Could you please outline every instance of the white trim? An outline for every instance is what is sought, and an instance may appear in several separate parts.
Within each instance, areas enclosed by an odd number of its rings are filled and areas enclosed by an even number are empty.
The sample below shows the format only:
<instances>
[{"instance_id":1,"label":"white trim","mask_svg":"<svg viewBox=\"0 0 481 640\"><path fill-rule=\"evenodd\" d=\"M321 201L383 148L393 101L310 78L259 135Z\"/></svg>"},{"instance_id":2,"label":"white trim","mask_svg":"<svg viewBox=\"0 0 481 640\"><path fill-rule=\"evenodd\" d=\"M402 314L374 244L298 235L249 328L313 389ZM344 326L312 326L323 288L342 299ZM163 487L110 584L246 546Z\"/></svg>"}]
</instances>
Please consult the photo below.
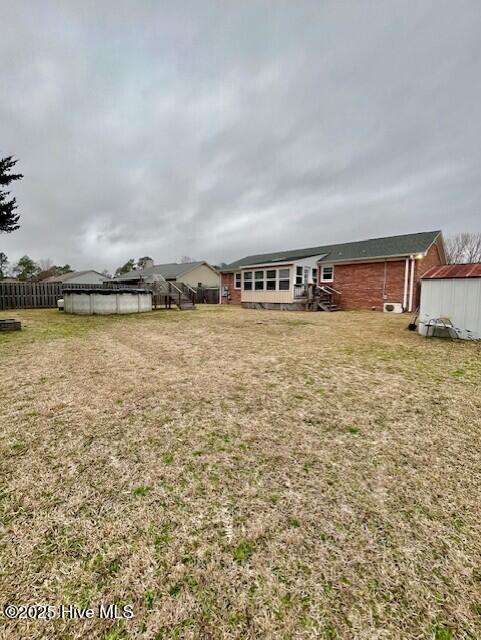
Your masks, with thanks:
<instances>
[{"instance_id":1,"label":"white trim","mask_svg":"<svg viewBox=\"0 0 481 640\"><path fill-rule=\"evenodd\" d=\"M248 271L263 268L274 268L281 267L290 266L295 263L291 261L291 262L262 263L249 265L242 265L230 270L223 272L233 272L238 270L242 270L242 271L246 270Z\"/></svg>"},{"instance_id":2,"label":"white trim","mask_svg":"<svg viewBox=\"0 0 481 640\"><path fill-rule=\"evenodd\" d=\"M409 303L409 307L407 311L412 312L413 308L413 304L414 282L414 276L415 264L415 260L414 256L411 256L411 267L410 282Z\"/></svg>"},{"instance_id":3,"label":"white trim","mask_svg":"<svg viewBox=\"0 0 481 640\"><path fill-rule=\"evenodd\" d=\"M325 283L334 282L334 276L335 268L333 264L322 264L322 262L320 266L321 268L320 277L320 281L321 283ZM324 275L324 270L325 268L332 269L332 277L330 278L325 278Z\"/></svg>"},{"instance_id":4,"label":"white trim","mask_svg":"<svg viewBox=\"0 0 481 640\"><path fill-rule=\"evenodd\" d=\"M406 258L405 263L405 275L404 282L403 303L403 308L406 312L407 308L408 293L409 271L409 258Z\"/></svg>"},{"instance_id":5,"label":"white trim","mask_svg":"<svg viewBox=\"0 0 481 640\"><path fill-rule=\"evenodd\" d=\"M234 272L234 289L239 290L241 290L242 286L242 272L240 271L236 272ZM239 286L237 286L237 276L241 277L240 278L239 282Z\"/></svg>"},{"instance_id":6,"label":"white trim","mask_svg":"<svg viewBox=\"0 0 481 640\"><path fill-rule=\"evenodd\" d=\"M221 271L225 273L232 272L239 270L251 270L260 268L271 269L299 264L308 261L312 259L317 263L328 254L314 254L311 256L307 256L293 260L286 261L264 262L243 265L239 265L234 268L225 270L225 268Z\"/></svg>"},{"instance_id":7,"label":"white trim","mask_svg":"<svg viewBox=\"0 0 481 640\"><path fill-rule=\"evenodd\" d=\"M447 261L446 256L446 250L444 241L444 237L442 231L440 231L436 237L424 253L424 257L425 257L433 245L437 245L439 257L440 257L442 261L444 258L444 263L445 265ZM442 257L440 252L439 250L441 244L442 253ZM439 245L439 241L440 239L440 243Z\"/></svg>"},{"instance_id":8,"label":"white trim","mask_svg":"<svg viewBox=\"0 0 481 640\"><path fill-rule=\"evenodd\" d=\"M241 272L242 276L242 280L241 291L262 291L266 292L281 291L288 291L291 287L291 280L292 272L290 267L280 266L282 267L274 267L262 269L249 269ZM245 289L245 273L247 272L252 273L252 278L246 281L252 283L252 289ZM289 281L289 289L280 289L280 281ZM289 272L289 277L280 278L280 270L285 270ZM275 282L275 289L267 289L267 282ZM263 289L256 289L255 285L256 281L263 283ZM273 278L267 278L267 272L274 271L276 276ZM255 277L255 272L262 272L263 276L262 280Z\"/></svg>"}]
</instances>

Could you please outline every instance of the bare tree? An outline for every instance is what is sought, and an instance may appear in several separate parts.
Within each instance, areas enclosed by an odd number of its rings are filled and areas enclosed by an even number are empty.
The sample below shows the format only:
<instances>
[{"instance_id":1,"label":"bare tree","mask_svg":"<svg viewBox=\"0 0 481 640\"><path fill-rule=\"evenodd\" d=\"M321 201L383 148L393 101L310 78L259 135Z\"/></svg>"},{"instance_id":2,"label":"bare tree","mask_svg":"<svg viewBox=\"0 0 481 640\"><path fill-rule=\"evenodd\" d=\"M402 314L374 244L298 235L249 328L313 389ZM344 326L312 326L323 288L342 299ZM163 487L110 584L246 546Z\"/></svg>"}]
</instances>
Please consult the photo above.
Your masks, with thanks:
<instances>
[{"instance_id":1,"label":"bare tree","mask_svg":"<svg viewBox=\"0 0 481 640\"><path fill-rule=\"evenodd\" d=\"M53 266L53 261L49 258L43 258L45 259L40 259L38 262L39 268L40 266L41 271L49 271Z\"/></svg>"},{"instance_id":2,"label":"bare tree","mask_svg":"<svg viewBox=\"0 0 481 640\"><path fill-rule=\"evenodd\" d=\"M183 265L184 264L195 262L195 261L192 257L184 255L185 256L181 256L180 261Z\"/></svg>"},{"instance_id":3,"label":"bare tree","mask_svg":"<svg viewBox=\"0 0 481 640\"><path fill-rule=\"evenodd\" d=\"M445 244L448 263L453 264L481 262L481 232L465 232L448 237Z\"/></svg>"}]
</instances>

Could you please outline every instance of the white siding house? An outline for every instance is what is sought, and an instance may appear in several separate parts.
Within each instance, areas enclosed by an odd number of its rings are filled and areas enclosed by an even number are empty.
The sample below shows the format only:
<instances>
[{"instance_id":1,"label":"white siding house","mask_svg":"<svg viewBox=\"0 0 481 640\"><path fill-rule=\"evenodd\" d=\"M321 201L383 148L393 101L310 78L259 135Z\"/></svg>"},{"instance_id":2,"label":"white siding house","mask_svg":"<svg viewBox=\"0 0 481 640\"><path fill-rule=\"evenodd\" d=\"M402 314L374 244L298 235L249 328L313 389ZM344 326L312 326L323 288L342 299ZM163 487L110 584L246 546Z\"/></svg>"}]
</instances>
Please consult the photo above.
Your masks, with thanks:
<instances>
[{"instance_id":1,"label":"white siding house","mask_svg":"<svg viewBox=\"0 0 481 640\"><path fill-rule=\"evenodd\" d=\"M186 284L194 288L198 287L209 288L218 288L220 284L220 278L219 274L214 267L204 261L198 261L190 263L171 263L154 265L152 261L143 269L133 270L127 273L115 277L115 281L127 284L144 282L149 283L155 275L159 275L167 281Z\"/></svg>"}]
</instances>

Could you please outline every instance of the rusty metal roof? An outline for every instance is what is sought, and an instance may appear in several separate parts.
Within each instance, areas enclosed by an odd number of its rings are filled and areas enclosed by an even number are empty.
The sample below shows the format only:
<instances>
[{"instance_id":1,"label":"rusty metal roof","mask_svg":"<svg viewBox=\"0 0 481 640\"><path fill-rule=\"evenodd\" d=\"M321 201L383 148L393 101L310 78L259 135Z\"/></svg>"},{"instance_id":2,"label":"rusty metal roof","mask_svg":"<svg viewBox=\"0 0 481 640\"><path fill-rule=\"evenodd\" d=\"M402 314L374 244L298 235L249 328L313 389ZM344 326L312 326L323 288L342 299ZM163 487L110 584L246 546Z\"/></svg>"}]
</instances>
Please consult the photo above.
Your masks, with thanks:
<instances>
[{"instance_id":1,"label":"rusty metal roof","mask_svg":"<svg viewBox=\"0 0 481 640\"><path fill-rule=\"evenodd\" d=\"M428 279L440 279L463 278L481 277L481 263L470 263L468 264L456 264L436 266L428 270L422 277L423 280Z\"/></svg>"}]
</instances>

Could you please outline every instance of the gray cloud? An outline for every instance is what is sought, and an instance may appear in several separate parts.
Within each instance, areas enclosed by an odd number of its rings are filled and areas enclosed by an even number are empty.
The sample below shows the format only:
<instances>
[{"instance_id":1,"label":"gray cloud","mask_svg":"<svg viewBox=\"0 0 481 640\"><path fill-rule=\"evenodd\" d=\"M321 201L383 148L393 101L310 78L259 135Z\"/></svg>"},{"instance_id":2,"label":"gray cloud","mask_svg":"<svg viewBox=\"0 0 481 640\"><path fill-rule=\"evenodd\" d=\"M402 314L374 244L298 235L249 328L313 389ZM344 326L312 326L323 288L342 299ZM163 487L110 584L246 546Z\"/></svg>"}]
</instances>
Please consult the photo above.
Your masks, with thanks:
<instances>
[{"instance_id":1,"label":"gray cloud","mask_svg":"<svg viewBox=\"0 0 481 640\"><path fill-rule=\"evenodd\" d=\"M481 8L477 2L426 1L422 3L217 2L92 1L32 2L1 2L0 77L0 154L16 154L25 179L14 187L22 215L20 232L0 236L0 248L13 260L25 253L78 267L113 268L130 257L149 254L159 261L174 260L185 254L215 262L232 260L248 253L437 228L450 232L479 229L481 186L478 173L481 160L479 105L481 101Z\"/></svg>"}]
</instances>

